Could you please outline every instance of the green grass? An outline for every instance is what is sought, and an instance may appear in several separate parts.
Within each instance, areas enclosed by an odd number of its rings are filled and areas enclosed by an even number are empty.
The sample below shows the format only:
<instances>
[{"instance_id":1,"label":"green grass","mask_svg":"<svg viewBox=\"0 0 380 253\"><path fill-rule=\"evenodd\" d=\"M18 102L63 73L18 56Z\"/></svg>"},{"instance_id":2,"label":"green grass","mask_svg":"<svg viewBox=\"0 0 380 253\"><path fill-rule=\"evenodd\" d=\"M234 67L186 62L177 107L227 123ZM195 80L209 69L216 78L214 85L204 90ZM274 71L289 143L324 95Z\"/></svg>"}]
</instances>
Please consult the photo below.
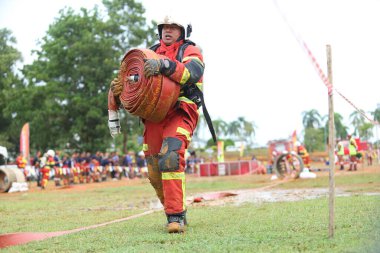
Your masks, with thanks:
<instances>
[{"instance_id":1,"label":"green grass","mask_svg":"<svg viewBox=\"0 0 380 253\"><path fill-rule=\"evenodd\" d=\"M357 193L351 197L336 197L335 214L335 237L328 239L328 199L324 198L294 202L286 202L236 205L231 204L211 207L199 206L189 206L188 216L190 224L185 235L169 235L164 230L165 217L162 211L135 219L72 234L3 249L1 252L182 252L359 252L376 252L380 245L374 243L380 241L380 197L362 195L363 192L379 192L379 174L349 174L336 176L336 185ZM21 232L44 232L66 230L96 224L121 218L146 211L147 207L146 203L154 199L154 192L148 183L143 180L139 184L110 188L100 188L83 191L58 191L34 192L18 194L0 194L0 233ZM269 179L270 175L242 176L210 178L188 178L187 190L188 196L200 192L262 187L272 183ZM299 180L276 186L287 189L296 188L328 187L328 177L319 177L314 180Z\"/></svg>"},{"instance_id":2,"label":"green grass","mask_svg":"<svg viewBox=\"0 0 380 253\"><path fill-rule=\"evenodd\" d=\"M334 176L335 182L335 186L346 191L355 192L380 192L380 173L355 174L343 174ZM298 180L279 185L277 188L284 188L288 189L301 188L329 188L329 180L328 176L320 176L314 179Z\"/></svg>"}]
</instances>

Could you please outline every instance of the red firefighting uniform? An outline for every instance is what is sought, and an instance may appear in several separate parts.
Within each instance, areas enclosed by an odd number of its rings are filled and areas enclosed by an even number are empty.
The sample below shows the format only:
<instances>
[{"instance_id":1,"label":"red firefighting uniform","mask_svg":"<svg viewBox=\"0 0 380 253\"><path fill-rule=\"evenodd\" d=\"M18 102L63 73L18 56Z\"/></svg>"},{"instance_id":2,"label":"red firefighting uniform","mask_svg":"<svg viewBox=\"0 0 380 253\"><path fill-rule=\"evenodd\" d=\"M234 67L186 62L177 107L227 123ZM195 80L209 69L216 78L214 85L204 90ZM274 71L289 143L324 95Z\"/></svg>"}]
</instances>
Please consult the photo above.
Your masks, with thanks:
<instances>
[{"instance_id":1,"label":"red firefighting uniform","mask_svg":"<svg viewBox=\"0 0 380 253\"><path fill-rule=\"evenodd\" d=\"M46 161L46 163L41 170L42 176L42 180L41 185L42 189L45 189L47 186L50 176L50 171L54 168L55 164L55 161L53 157L49 156Z\"/></svg>"},{"instance_id":2,"label":"red firefighting uniform","mask_svg":"<svg viewBox=\"0 0 380 253\"><path fill-rule=\"evenodd\" d=\"M22 171L25 177L27 177L27 173L26 168L27 160L21 155L17 157L16 160L17 167Z\"/></svg>"},{"instance_id":3,"label":"red firefighting uniform","mask_svg":"<svg viewBox=\"0 0 380 253\"><path fill-rule=\"evenodd\" d=\"M310 157L305 147L301 145L297 147L297 151L298 155L300 155L303 161L304 165L306 168L310 168Z\"/></svg>"},{"instance_id":4,"label":"red firefighting uniform","mask_svg":"<svg viewBox=\"0 0 380 253\"><path fill-rule=\"evenodd\" d=\"M176 60L179 48L185 41L182 40L167 47L161 40L160 46L156 50L157 54L164 55L176 63L176 68L173 74L167 76L181 86L181 92L176 106L170 109L166 117L160 123L155 123L148 120L143 120L145 128L144 131L144 142L143 149L148 163L149 179L165 209L166 214L181 214L186 210L185 189L185 152L190 142L198 121L199 115L197 105L192 101L183 95L183 87L188 84L196 84L202 91L202 78L204 66L203 62L203 58L199 49L193 45L189 45L185 50L183 54L182 63Z\"/></svg>"}]
</instances>

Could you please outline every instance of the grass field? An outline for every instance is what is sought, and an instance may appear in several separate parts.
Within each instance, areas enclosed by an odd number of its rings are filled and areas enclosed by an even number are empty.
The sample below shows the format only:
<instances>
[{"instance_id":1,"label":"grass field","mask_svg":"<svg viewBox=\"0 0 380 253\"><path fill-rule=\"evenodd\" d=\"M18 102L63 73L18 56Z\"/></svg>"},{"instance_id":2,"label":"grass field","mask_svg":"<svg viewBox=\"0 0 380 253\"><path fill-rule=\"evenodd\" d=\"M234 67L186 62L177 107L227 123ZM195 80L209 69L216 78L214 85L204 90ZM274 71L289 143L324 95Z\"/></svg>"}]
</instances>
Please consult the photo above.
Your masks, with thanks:
<instances>
[{"instance_id":1,"label":"grass field","mask_svg":"<svg viewBox=\"0 0 380 253\"><path fill-rule=\"evenodd\" d=\"M328 238L328 196L323 196L318 198L298 201L254 202L249 201L239 204L231 197L216 201L206 201L189 205L188 210L189 226L185 234L167 234L164 229L165 217L161 210L142 217L97 228L3 249L0 252L380 252L380 166L375 166L354 172L336 172L336 189L345 194L336 197L335 208L335 235L333 239ZM151 209L156 201L153 190L146 179L141 180L113 181L96 184L81 185L66 189L55 189L52 185L46 192L34 187L27 193L0 194L0 234L18 232L47 232L68 230L105 222L141 213ZM270 179L270 175L258 175L200 178L189 176L187 180L187 193L189 197L212 191L231 191L243 189L259 189L256 191L268 193L277 190L285 190L291 192L302 189L328 189L328 173L318 172L318 177L314 179L290 181L275 185Z\"/></svg>"}]
</instances>

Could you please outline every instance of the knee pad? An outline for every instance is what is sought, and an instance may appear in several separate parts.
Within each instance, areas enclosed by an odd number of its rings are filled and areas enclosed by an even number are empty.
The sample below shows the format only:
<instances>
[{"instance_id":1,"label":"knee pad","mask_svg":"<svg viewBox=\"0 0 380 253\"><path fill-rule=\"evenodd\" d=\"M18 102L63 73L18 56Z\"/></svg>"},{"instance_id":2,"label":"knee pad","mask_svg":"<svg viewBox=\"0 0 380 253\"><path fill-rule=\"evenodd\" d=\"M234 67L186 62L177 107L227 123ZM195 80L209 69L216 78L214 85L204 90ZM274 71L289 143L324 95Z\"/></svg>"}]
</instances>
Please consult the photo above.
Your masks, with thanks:
<instances>
[{"instance_id":1,"label":"knee pad","mask_svg":"<svg viewBox=\"0 0 380 253\"><path fill-rule=\"evenodd\" d=\"M159 168L161 172L168 172L177 171L179 168L179 155L178 151L179 151L182 145L182 141L180 139L172 137L169 137L164 139L160 152L159 164Z\"/></svg>"}]
</instances>

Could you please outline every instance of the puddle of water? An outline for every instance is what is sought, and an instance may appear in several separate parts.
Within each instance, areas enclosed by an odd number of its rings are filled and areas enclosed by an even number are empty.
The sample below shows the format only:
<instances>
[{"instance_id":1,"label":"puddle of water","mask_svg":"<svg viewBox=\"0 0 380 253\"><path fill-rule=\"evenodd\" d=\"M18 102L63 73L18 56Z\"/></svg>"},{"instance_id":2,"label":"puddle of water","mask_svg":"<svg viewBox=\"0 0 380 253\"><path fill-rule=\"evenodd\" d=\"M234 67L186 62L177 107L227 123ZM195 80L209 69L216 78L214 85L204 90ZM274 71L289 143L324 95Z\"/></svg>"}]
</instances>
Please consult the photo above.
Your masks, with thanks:
<instances>
[{"instance_id":1,"label":"puddle of water","mask_svg":"<svg viewBox=\"0 0 380 253\"><path fill-rule=\"evenodd\" d=\"M255 191L244 191L238 192L238 195L234 197L234 201L233 201L235 205L240 205L244 203L258 203L258 204L266 202L278 202L297 201L313 199L324 197L329 197L329 189L292 189L290 190L277 190ZM335 196L339 197L344 196L349 196L354 195L339 189L335 189ZM375 195L380 195L380 193L367 193L366 195L370 194Z\"/></svg>"}]
</instances>

